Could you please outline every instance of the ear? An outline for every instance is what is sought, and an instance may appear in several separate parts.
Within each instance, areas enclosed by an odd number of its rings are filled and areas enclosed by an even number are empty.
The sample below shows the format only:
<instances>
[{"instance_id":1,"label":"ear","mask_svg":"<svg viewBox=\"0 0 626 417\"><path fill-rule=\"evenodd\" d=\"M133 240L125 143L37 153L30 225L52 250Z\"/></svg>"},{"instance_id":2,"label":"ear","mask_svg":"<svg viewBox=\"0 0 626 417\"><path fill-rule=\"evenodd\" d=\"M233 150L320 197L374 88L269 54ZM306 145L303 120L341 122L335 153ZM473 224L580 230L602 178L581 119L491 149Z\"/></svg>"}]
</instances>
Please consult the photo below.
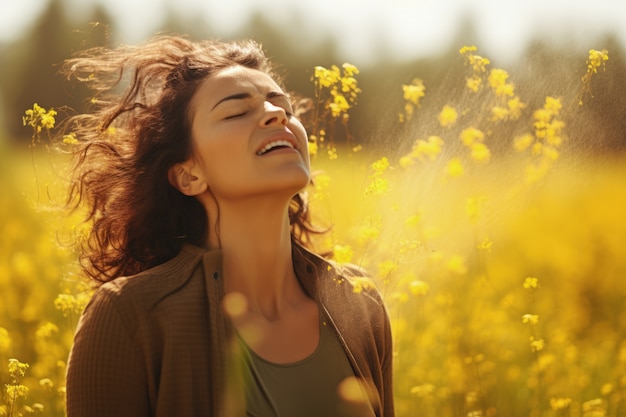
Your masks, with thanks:
<instances>
[{"instance_id":1,"label":"ear","mask_svg":"<svg viewBox=\"0 0 626 417\"><path fill-rule=\"evenodd\" d=\"M200 194L207 190L208 184L202 178L200 173L196 171L200 168L191 160L189 160L184 162L173 165L168 171L168 179L171 185L181 192L183 194L189 196L195 196Z\"/></svg>"}]
</instances>

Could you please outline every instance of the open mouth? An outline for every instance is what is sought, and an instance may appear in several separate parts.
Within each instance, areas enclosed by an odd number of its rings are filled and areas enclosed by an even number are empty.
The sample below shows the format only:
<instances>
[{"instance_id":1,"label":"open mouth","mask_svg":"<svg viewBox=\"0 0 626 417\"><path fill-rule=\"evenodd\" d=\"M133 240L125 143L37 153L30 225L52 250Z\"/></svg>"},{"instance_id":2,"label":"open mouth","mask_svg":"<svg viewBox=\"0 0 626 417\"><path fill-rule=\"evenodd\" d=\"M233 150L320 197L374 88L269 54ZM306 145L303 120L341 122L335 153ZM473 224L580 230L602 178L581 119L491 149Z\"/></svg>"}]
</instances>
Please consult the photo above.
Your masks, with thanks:
<instances>
[{"instance_id":1,"label":"open mouth","mask_svg":"<svg viewBox=\"0 0 626 417\"><path fill-rule=\"evenodd\" d=\"M257 155L264 155L273 151L281 149L295 149L295 148L291 142L284 140L277 140L271 142L267 144L257 152Z\"/></svg>"}]
</instances>

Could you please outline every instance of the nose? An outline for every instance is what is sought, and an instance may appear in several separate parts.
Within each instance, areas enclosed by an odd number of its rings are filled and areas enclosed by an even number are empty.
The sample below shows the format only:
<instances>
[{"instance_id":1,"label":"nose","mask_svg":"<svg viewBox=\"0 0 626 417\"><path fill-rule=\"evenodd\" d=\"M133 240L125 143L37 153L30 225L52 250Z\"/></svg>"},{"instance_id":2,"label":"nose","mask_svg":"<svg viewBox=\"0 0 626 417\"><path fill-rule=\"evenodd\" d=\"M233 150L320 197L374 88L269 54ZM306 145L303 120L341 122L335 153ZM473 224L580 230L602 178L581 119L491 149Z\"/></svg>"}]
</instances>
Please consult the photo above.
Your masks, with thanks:
<instances>
[{"instance_id":1,"label":"nose","mask_svg":"<svg viewBox=\"0 0 626 417\"><path fill-rule=\"evenodd\" d=\"M268 101L265 101L264 106L264 111L263 116L261 119L261 125L265 127L274 125L275 124L287 125L287 115L285 109L279 106L277 106Z\"/></svg>"}]
</instances>

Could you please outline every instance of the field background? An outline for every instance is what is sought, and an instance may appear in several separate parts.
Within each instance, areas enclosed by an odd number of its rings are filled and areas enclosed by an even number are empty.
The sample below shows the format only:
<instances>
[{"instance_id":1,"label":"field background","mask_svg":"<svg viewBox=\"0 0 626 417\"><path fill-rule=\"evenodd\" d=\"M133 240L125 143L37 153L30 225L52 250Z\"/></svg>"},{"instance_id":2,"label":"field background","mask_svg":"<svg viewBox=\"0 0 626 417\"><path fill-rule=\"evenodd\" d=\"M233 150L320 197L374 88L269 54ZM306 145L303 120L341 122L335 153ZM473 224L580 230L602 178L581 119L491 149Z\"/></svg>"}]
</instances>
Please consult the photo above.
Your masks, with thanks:
<instances>
[{"instance_id":1,"label":"field background","mask_svg":"<svg viewBox=\"0 0 626 417\"><path fill-rule=\"evenodd\" d=\"M472 31L459 29L458 44L433 58L374 66L350 76L340 71L344 59L323 45L304 53L286 42L266 21L258 20L247 29L265 43L274 58L284 66L289 88L316 101L318 110L305 117L315 148L311 159L317 176L308 193L317 223L333 228L315 241L318 250L333 250L335 261L355 263L368 270L384 297L392 321L395 345L395 391L398 416L467 417L567 416L574 417L626 416L626 116L626 67L622 45L610 35L593 47L608 50L608 57L586 83L590 50L573 44L567 51L537 40L517 64L505 67L513 95L498 94L488 80L491 69L500 68L497 57L490 57L478 94L468 89L465 81L478 73L458 49L473 42ZM32 147L32 129L22 125L22 115L36 103L59 110L58 121L67 115L66 105L80 110L89 96L59 80L54 66L82 46L114 42L96 28L69 20L60 1L51 1L49 10L23 39L0 48L5 65L0 70L2 103L0 139L0 416L37 415L64 416L64 370L76 322L90 294L78 271L72 240L82 231L79 216L61 211L67 161L52 152L46 128ZM337 63L340 79L353 78L361 90L336 119L329 113L329 88L315 83L315 65L329 69ZM525 104L517 116L495 121L494 110L516 96ZM545 116L552 133L542 137L537 111L550 107L548 97L556 99L561 108ZM402 86L414 86L416 77L424 81L425 95L416 103ZM478 128L485 136L469 145L461 139L468 128ZM185 22L172 20L167 28L187 33ZM518 139L527 133L534 143L523 148ZM91 20L105 21L107 16L96 14ZM458 114L443 112L447 105ZM409 118L407 104L414 110Z\"/></svg>"}]
</instances>

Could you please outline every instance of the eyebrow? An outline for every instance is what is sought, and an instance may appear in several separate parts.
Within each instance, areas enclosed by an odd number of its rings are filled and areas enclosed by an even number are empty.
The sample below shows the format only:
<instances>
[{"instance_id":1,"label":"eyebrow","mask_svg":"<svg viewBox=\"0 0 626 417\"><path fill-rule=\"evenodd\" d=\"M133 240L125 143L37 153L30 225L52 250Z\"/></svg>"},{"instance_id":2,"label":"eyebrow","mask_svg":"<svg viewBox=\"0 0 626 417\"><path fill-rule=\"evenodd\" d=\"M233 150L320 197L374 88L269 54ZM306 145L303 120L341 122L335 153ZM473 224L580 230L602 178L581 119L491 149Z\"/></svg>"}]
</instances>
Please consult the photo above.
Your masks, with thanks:
<instances>
[{"instance_id":1,"label":"eyebrow","mask_svg":"<svg viewBox=\"0 0 626 417\"><path fill-rule=\"evenodd\" d=\"M214 109L225 101L247 99L252 98L252 94L245 92L243 93L238 93L227 96L218 101L213 107L212 110ZM266 99L270 99L278 97L284 97L288 99L290 98L288 95L282 92L275 91L271 91L266 94Z\"/></svg>"}]
</instances>

